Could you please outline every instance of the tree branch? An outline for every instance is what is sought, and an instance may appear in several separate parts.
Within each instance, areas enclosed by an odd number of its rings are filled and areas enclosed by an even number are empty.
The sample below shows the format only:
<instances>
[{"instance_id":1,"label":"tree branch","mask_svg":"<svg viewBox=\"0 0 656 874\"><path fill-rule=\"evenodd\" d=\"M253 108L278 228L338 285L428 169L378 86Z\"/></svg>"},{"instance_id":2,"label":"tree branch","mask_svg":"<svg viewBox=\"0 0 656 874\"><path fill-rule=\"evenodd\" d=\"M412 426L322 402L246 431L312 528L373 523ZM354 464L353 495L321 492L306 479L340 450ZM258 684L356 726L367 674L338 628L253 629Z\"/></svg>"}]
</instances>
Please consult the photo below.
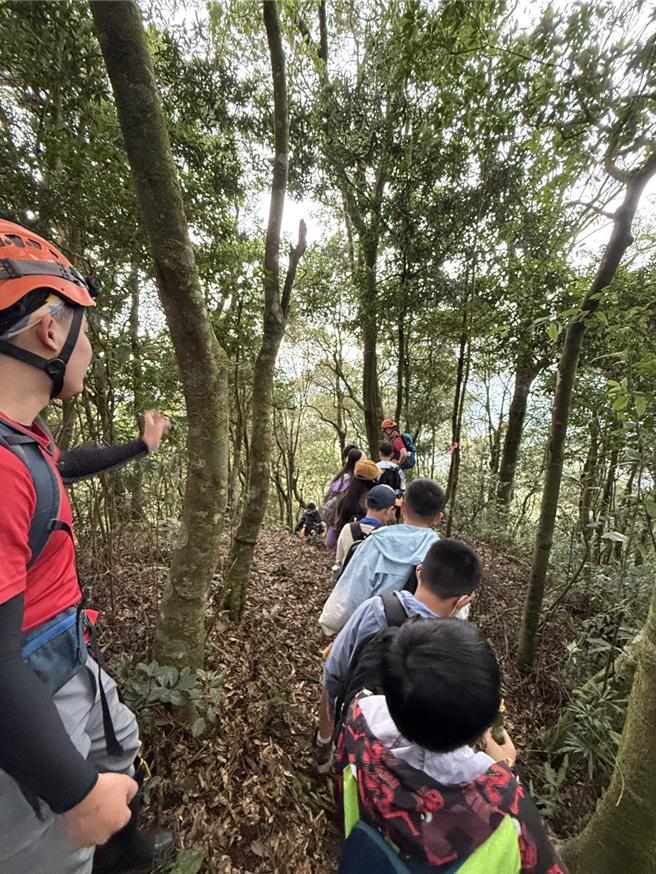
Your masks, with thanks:
<instances>
[{"instance_id":1,"label":"tree branch","mask_svg":"<svg viewBox=\"0 0 656 874\"><path fill-rule=\"evenodd\" d=\"M263 1L263 14L270 54L273 84L274 120L274 159L270 205L265 244L264 264L266 276L265 283L265 294L273 305L279 295L279 259L280 237L288 174L289 124L288 99L287 95L285 61L277 9L277 3Z\"/></svg>"},{"instance_id":2,"label":"tree branch","mask_svg":"<svg viewBox=\"0 0 656 874\"><path fill-rule=\"evenodd\" d=\"M302 218L299 223L299 229L297 245L291 250L290 255L288 268L284 285L281 305L284 318L288 315L290 299L298 265L300 260L307 248L307 227L305 222Z\"/></svg>"},{"instance_id":3,"label":"tree branch","mask_svg":"<svg viewBox=\"0 0 656 874\"><path fill-rule=\"evenodd\" d=\"M337 377L342 380L350 398L358 407L362 411L364 411L364 406L362 401L357 397L348 381L338 360L337 356L333 351L333 357L334 365L328 365L333 371Z\"/></svg>"}]
</instances>

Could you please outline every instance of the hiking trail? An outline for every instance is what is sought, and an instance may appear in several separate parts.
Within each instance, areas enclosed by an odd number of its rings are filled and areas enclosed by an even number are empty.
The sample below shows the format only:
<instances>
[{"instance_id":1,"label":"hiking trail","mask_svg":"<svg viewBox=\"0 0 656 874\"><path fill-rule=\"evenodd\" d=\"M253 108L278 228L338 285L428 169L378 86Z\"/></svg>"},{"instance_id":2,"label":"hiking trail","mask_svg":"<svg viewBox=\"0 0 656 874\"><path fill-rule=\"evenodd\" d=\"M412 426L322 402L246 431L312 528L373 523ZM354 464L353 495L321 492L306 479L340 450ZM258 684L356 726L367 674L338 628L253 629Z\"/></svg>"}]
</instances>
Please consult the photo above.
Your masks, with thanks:
<instances>
[{"instance_id":1,"label":"hiking trail","mask_svg":"<svg viewBox=\"0 0 656 874\"><path fill-rule=\"evenodd\" d=\"M312 755L312 741L320 692L321 651L327 643L316 622L332 584L330 569L334 554L321 545L305 544L286 532L261 532L243 621L238 627L217 617L211 597L208 609L207 668L227 671L217 723L198 739L176 719L158 715L151 757L162 764L150 799L151 815L175 831L178 844L205 856L200 871L212 874L284 874L332 874L336 867L337 839L331 780L317 774ZM529 565L528 560L491 543L471 542L483 561L484 575L472 618L491 639L503 667L508 726L520 752L521 767L526 777L541 764L520 751L532 749L542 727L552 723L561 703L561 692L550 683L551 668L537 671L534 679L521 678L511 662ZM167 555L135 547L119 554L115 567L115 617L105 616L103 644L113 664L149 661L157 604L167 578ZM550 639L543 648L541 661L546 666L562 659L560 642ZM95 599L109 609L107 586L102 577L93 581ZM135 594L143 608L135 629L134 612Z\"/></svg>"}]
</instances>

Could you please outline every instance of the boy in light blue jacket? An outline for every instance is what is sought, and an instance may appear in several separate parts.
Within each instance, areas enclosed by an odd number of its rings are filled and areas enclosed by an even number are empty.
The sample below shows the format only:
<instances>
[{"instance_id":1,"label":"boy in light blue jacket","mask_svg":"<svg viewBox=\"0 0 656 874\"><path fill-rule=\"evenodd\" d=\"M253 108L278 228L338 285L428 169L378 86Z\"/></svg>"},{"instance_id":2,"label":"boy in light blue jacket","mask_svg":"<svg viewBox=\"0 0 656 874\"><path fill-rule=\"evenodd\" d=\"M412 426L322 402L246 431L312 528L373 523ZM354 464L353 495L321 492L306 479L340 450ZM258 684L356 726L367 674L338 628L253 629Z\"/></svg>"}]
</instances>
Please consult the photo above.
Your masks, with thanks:
<instances>
[{"instance_id":1,"label":"boy in light blue jacket","mask_svg":"<svg viewBox=\"0 0 656 874\"><path fill-rule=\"evenodd\" d=\"M444 490L433 480L419 477L410 484L402 502L403 524L381 528L375 531L359 546L326 602L319 620L320 625L325 634L330 636L338 633L358 606L371 597L403 589L417 565L421 564L430 547L439 537L433 530L442 519L445 496Z\"/></svg>"}]
</instances>

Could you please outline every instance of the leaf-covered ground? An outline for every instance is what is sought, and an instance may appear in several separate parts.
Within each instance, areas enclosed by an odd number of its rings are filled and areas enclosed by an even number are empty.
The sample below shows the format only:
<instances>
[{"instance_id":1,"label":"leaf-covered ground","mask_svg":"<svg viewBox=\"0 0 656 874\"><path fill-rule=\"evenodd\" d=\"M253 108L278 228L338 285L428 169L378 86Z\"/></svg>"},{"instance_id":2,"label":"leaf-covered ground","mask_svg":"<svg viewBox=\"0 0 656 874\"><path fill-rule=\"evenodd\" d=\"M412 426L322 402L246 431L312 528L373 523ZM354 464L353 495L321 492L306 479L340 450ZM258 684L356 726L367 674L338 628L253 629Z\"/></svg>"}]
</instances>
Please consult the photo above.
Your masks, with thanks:
<instances>
[{"instance_id":1,"label":"leaf-covered ground","mask_svg":"<svg viewBox=\"0 0 656 874\"><path fill-rule=\"evenodd\" d=\"M305 545L286 533L264 532L260 538L244 619L240 627L232 626L208 609L207 668L225 668L226 676L219 717L214 727L197 739L182 722L159 709L150 741L150 756L157 761L159 778L151 798L151 811L176 832L180 845L203 857L202 865L181 866L175 870L249 874L296 872L300 874L326 874L335 870L336 837L330 781L316 775L311 756L311 740L316 718L323 638L316 621L329 590L331 557L322 546ZM539 778L541 767L538 737L543 727L552 723L560 710L563 694L557 680L564 650L559 634L550 630L536 675L529 679L520 678L512 664L522 601L529 568L527 561L490 544L476 543L486 571L472 619L489 635L504 666L508 726L521 753L525 777ZM167 555L144 548L123 550L111 573L92 578L95 600L109 608L108 577L113 579L115 613L105 616L103 640L110 669L149 660L156 608L167 574Z\"/></svg>"}]
</instances>

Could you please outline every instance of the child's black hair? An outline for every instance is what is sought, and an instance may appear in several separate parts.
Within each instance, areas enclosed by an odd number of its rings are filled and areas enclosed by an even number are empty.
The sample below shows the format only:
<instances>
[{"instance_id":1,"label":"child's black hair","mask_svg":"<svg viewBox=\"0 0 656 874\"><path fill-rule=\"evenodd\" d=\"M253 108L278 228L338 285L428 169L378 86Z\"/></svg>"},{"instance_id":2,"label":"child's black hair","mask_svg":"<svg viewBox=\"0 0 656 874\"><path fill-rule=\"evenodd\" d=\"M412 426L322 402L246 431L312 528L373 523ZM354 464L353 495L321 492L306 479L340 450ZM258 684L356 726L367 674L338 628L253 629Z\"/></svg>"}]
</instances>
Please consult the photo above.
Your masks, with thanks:
<instances>
[{"instance_id":1,"label":"child's black hair","mask_svg":"<svg viewBox=\"0 0 656 874\"><path fill-rule=\"evenodd\" d=\"M477 740L492 723L499 712L501 676L497 660L490 645L475 625L458 619L417 619L408 620L401 628L391 628L384 631L383 687L389 712L397 728L406 739L434 752L447 752Z\"/></svg>"},{"instance_id":2,"label":"child's black hair","mask_svg":"<svg viewBox=\"0 0 656 874\"><path fill-rule=\"evenodd\" d=\"M384 456L386 458L391 457L394 453L394 448L389 441L384 441L379 444L378 450L380 455Z\"/></svg>"},{"instance_id":3,"label":"child's black hair","mask_svg":"<svg viewBox=\"0 0 656 874\"><path fill-rule=\"evenodd\" d=\"M446 500L445 492L434 480L427 478L419 478L411 482L405 494L405 503L412 514L428 521L435 519L442 511Z\"/></svg>"},{"instance_id":4,"label":"child's black hair","mask_svg":"<svg viewBox=\"0 0 656 874\"><path fill-rule=\"evenodd\" d=\"M477 555L468 545L458 540L440 539L430 547L421 565L421 582L428 590L443 599L458 597L471 594L479 585L481 576L481 566Z\"/></svg>"}]
</instances>

